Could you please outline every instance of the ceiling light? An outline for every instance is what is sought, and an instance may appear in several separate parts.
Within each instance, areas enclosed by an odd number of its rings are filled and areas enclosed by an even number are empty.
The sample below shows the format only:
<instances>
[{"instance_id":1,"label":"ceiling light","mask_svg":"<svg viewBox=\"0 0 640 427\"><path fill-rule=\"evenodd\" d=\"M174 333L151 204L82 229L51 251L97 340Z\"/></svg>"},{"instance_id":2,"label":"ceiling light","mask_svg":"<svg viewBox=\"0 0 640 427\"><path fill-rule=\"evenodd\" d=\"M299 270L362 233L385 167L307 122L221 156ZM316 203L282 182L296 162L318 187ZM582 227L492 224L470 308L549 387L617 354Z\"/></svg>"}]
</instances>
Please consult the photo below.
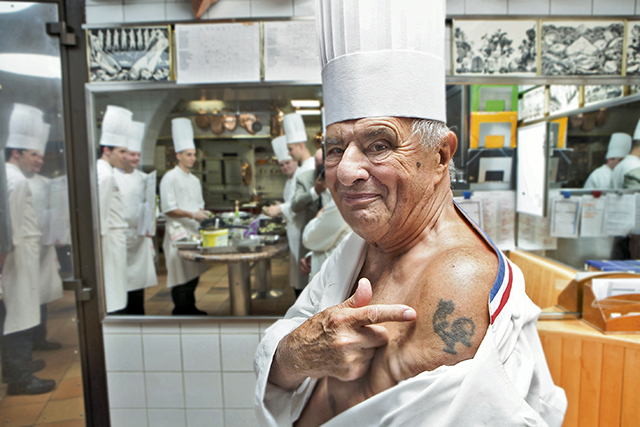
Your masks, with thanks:
<instances>
[{"instance_id":1,"label":"ceiling light","mask_svg":"<svg viewBox=\"0 0 640 427\"><path fill-rule=\"evenodd\" d=\"M318 100L291 100L291 103L292 107L297 108L316 108L320 107L320 101Z\"/></svg>"},{"instance_id":2,"label":"ceiling light","mask_svg":"<svg viewBox=\"0 0 640 427\"><path fill-rule=\"evenodd\" d=\"M55 56L36 54L24 54L6 53L0 55L0 71L34 77L61 79L61 62L59 57Z\"/></svg>"},{"instance_id":3,"label":"ceiling light","mask_svg":"<svg viewBox=\"0 0 640 427\"><path fill-rule=\"evenodd\" d=\"M320 115L321 113L322 112L318 109L312 109L308 110L298 110L295 112L301 115Z\"/></svg>"}]
</instances>

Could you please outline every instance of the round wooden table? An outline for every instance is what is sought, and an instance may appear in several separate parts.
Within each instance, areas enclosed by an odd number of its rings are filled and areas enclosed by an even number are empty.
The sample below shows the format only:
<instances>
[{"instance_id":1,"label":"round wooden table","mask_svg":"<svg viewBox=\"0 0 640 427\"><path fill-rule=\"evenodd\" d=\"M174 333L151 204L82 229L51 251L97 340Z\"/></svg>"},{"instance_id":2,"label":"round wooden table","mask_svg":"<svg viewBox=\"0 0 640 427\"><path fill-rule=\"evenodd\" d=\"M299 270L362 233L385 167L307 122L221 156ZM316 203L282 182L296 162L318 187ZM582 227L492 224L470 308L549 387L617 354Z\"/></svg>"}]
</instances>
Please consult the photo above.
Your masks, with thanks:
<instances>
[{"instance_id":1,"label":"round wooden table","mask_svg":"<svg viewBox=\"0 0 640 427\"><path fill-rule=\"evenodd\" d=\"M286 239L282 239L277 243L264 245L257 251L202 254L199 249L179 249L179 256L184 259L195 262L216 263L227 263L228 269L231 310L232 315L239 316L246 316L251 314L251 292L250 263L255 262L256 289L265 291L270 288L271 278L271 258L286 253L289 249Z\"/></svg>"}]
</instances>

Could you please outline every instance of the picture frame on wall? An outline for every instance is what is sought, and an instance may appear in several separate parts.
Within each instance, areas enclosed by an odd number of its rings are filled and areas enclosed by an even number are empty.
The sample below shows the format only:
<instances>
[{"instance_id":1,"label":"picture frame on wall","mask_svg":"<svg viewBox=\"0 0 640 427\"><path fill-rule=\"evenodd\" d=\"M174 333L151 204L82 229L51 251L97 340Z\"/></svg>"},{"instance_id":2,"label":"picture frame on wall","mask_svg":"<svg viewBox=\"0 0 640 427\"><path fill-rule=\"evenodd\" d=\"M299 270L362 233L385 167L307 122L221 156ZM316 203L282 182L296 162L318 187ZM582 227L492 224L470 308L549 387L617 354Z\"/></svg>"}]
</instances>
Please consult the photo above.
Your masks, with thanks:
<instances>
[{"instance_id":1,"label":"picture frame on wall","mask_svg":"<svg viewBox=\"0 0 640 427\"><path fill-rule=\"evenodd\" d=\"M640 21L628 21L627 24L626 44L627 48L626 53L626 66L625 68L627 76L640 76Z\"/></svg>"},{"instance_id":2,"label":"picture frame on wall","mask_svg":"<svg viewBox=\"0 0 640 427\"><path fill-rule=\"evenodd\" d=\"M86 30L86 39L89 74L89 82L157 81L166 81L171 80L173 66L171 61L172 56L171 27L167 26L151 26L104 28L94 28Z\"/></svg>"},{"instance_id":3,"label":"picture frame on wall","mask_svg":"<svg viewBox=\"0 0 640 427\"><path fill-rule=\"evenodd\" d=\"M624 21L619 21L543 21L541 32L541 74L545 76L584 75L598 76L603 75L622 75L622 57L624 41Z\"/></svg>"},{"instance_id":4,"label":"picture frame on wall","mask_svg":"<svg viewBox=\"0 0 640 427\"><path fill-rule=\"evenodd\" d=\"M584 106L608 100L613 99L619 98L624 96L624 85L584 85Z\"/></svg>"},{"instance_id":5,"label":"picture frame on wall","mask_svg":"<svg viewBox=\"0 0 640 427\"><path fill-rule=\"evenodd\" d=\"M537 72L537 29L538 25L536 20L453 20L453 70L455 75L513 75L534 76Z\"/></svg>"}]
</instances>

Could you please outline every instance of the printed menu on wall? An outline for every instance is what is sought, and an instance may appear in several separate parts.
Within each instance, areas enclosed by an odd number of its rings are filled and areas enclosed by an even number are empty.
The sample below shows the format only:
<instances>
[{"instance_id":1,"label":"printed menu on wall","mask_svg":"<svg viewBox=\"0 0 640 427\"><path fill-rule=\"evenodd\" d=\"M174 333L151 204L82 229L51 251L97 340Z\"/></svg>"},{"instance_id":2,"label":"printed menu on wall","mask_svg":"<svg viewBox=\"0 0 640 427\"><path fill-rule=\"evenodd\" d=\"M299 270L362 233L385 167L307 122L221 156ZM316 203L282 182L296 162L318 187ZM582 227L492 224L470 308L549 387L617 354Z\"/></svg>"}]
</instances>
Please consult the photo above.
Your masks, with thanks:
<instances>
[{"instance_id":1,"label":"printed menu on wall","mask_svg":"<svg viewBox=\"0 0 640 427\"><path fill-rule=\"evenodd\" d=\"M260 82L260 27L258 23L241 23L239 24L183 25L175 25L176 38L177 78L177 84L216 83L253 82Z\"/></svg>"},{"instance_id":2,"label":"printed menu on wall","mask_svg":"<svg viewBox=\"0 0 640 427\"><path fill-rule=\"evenodd\" d=\"M264 49L265 81L306 81L321 82L321 67L317 45L315 21L292 21L290 22L264 22Z\"/></svg>"}]
</instances>

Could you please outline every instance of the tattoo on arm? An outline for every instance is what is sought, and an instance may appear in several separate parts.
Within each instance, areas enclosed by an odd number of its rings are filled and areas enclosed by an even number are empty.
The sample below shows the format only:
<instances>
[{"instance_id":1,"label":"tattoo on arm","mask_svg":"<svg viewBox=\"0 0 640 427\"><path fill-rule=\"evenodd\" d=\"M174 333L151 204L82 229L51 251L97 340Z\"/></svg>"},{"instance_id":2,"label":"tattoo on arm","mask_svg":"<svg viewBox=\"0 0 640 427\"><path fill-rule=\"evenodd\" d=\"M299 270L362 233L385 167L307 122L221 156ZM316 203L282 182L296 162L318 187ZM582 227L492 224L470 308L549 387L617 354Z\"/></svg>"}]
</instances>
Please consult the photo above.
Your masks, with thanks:
<instances>
[{"instance_id":1,"label":"tattoo on arm","mask_svg":"<svg viewBox=\"0 0 640 427\"><path fill-rule=\"evenodd\" d=\"M433 317L433 327L436 334L443 340L446 345L443 351L451 354L456 355L455 344L459 341L467 347L471 347L471 338L474 334L475 330L475 324L470 318L464 317L459 317L451 323L447 320L447 316L454 312L455 306L454 301L440 299L437 309Z\"/></svg>"}]
</instances>

